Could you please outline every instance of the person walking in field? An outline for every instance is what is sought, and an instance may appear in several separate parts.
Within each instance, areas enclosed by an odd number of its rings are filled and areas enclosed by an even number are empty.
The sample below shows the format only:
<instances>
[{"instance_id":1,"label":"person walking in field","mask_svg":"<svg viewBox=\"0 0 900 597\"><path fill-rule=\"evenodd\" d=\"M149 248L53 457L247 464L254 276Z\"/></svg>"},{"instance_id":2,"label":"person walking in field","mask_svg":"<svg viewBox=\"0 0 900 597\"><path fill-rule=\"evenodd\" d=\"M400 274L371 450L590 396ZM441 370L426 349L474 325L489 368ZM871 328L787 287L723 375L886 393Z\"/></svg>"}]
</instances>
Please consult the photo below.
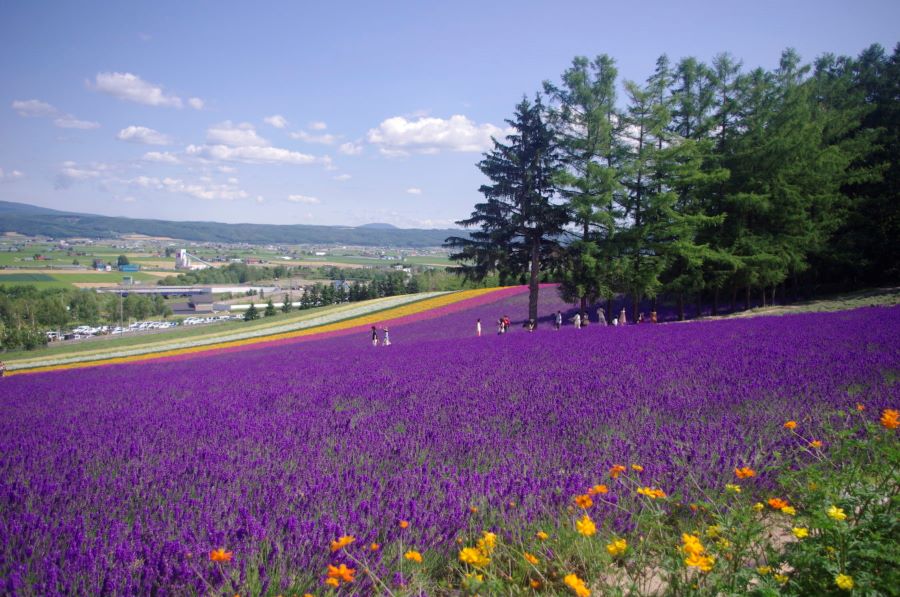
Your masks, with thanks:
<instances>
[{"instance_id":1,"label":"person walking in field","mask_svg":"<svg viewBox=\"0 0 900 597\"><path fill-rule=\"evenodd\" d=\"M505 331L504 326L504 320L502 317L498 319L497 324L498 327L497 330L498 335L502 335Z\"/></svg>"},{"instance_id":2,"label":"person walking in field","mask_svg":"<svg viewBox=\"0 0 900 597\"><path fill-rule=\"evenodd\" d=\"M622 326L626 325L627 323L626 311L624 307L620 311L619 315L619 319L618 324Z\"/></svg>"},{"instance_id":3,"label":"person walking in field","mask_svg":"<svg viewBox=\"0 0 900 597\"><path fill-rule=\"evenodd\" d=\"M391 344L388 327L384 327L383 330L383 346L390 346Z\"/></svg>"},{"instance_id":4,"label":"person walking in field","mask_svg":"<svg viewBox=\"0 0 900 597\"><path fill-rule=\"evenodd\" d=\"M602 326L606 326L607 324L606 316L605 311L603 307L599 307L598 310L598 316L599 322Z\"/></svg>"},{"instance_id":5,"label":"person walking in field","mask_svg":"<svg viewBox=\"0 0 900 597\"><path fill-rule=\"evenodd\" d=\"M572 320L574 325L576 329L580 329L581 327L581 318L580 313L577 313L573 316Z\"/></svg>"},{"instance_id":6,"label":"person walking in field","mask_svg":"<svg viewBox=\"0 0 900 597\"><path fill-rule=\"evenodd\" d=\"M478 318L476 322L476 335L477 337L481 337L482 331L482 327L480 318Z\"/></svg>"},{"instance_id":7,"label":"person walking in field","mask_svg":"<svg viewBox=\"0 0 900 597\"><path fill-rule=\"evenodd\" d=\"M563 320L562 314L560 310L558 310L555 316L555 320L554 325L556 330L560 330L562 323L562 318Z\"/></svg>"},{"instance_id":8,"label":"person walking in field","mask_svg":"<svg viewBox=\"0 0 900 597\"><path fill-rule=\"evenodd\" d=\"M1 378L5 375L6 369L5 362L4 364L1 360L0 362L0 378Z\"/></svg>"},{"instance_id":9,"label":"person walking in field","mask_svg":"<svg viewBox=\"0 0 900 597\"><path fill-rule=\"evenodd\" d=\"M371 328L371 339L373 347L378 345L378 334L376 326L373 325Z\"/></svg>"},{"instance_id":10,"label":"person walking in field","mask_svg":"<svg viewBox=\"0 0 900 597\"><path fill-rule=\"evenodd\" d=\"M504 333L508 332L511 322L510 318L504 314L503 319Z\"/></svg>"},{"instance_id":11,"label":"person walking in field","mask_svg":"<svg viewBox=\"0 0 900 597\"><path fill-rule=\"evenodd\" d=\"M650 322L654 324L658 322L657 313L654 309L650 314Z\"/></svg>"}]
</instances>

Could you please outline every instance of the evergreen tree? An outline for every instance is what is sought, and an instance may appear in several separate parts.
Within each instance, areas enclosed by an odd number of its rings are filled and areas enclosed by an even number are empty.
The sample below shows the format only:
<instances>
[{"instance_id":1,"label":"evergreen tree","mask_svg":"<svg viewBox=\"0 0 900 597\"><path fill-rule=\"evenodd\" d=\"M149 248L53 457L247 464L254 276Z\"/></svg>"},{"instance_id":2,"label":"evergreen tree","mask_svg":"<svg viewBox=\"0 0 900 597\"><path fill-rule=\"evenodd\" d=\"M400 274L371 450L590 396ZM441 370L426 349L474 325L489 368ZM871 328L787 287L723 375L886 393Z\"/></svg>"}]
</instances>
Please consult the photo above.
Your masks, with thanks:
<instances>
[{"instance_id":1,"label":"evergreen tree","mask_svg":"<svg viewBox=\"0 0 900 597\"><path fill-rule=\"evenodd\" d=\"M293 304L292 294L290 293L283 297L283 303L281 309L282 313L289 313L293 307L292 302Z\"/></svg>"},{"instance_id":2,"label":"evergreen tree","mask_svg":"<svg viewBox=\"0 0 900 597\"><path fill-rule=\"evenodd\" d=\"M272 298L270 297L264 311L264 317L270 317L276 315L276 310Z\"/></svg>"},{"instance_id":3,"label":"evergreen tree","mask_svg":"<svg viewBox=\"0 0 900 597\"><path fill-rule=\"evenodd\" d=\"M259 312L252 301L250 306L244 315L244 321L253 321L259 319Z\"/></svg>"},{"instance_id":4,"label":"evergreen tree","mask_svg":"<svg viewBox=\"0 0 900 597\"><path fill-rule=\"evenodd\" d=\"M481 229L471 233L470 238L450 237L445 244L459 250L449 257L461 262L464 275L469 279L480 280L493 271L499 271L503 282L519 276L529 275L529 318L537 322L537 312L540 272L552 252L559 248L558 240L568 220L567 209L553 202L555 182L560 170L552 132L544 121L542 102L538 96L533 103L524 98L516 108L514 119L506 121L514 132L507 137L508 145L494 140L494 147L477 166L492 181L479 189L487 201L476 205L471 217L456 223L467 228L477 226Z\"/></svg>"}]
</instances>

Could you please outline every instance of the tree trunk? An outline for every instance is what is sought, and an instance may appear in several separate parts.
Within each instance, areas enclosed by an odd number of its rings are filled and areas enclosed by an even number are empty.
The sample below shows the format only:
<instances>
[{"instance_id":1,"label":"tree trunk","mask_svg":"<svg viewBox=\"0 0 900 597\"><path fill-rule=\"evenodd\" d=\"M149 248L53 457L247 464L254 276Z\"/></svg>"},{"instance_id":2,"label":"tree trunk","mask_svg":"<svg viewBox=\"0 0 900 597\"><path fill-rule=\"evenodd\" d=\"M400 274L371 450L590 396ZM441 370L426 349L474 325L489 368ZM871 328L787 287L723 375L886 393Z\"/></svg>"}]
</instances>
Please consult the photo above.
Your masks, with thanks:
<instances>
[{"instance_id":1,"label":"tree trunk","mask_svg":"<svg viewBox=\"0 0 900 597\"><path fill-rule=\"evenodd\" d=\"M683 293L679 293L677 302L678 312L678 321L685 321L684 304L684 298Z\"/></svg>"},{"instance_id":2,"label":"tree trunk","mask_svg":"<svg viewBox=\"0 0 900 597\"><path fill-rule=\"evenodd\" d=\"M635 323L638 321L638 313L639 307L640 295L636 294L635 295L632 300L633 309L632 318L632 322Z\"/></svg>"},{"instance_id":3,"label":"tree trunk","mask_svg":"<svg viewBox=\"0 0 900 597\"><path fill-rule=\"evenodd\" d=\"M750 308L750 296L751 290L749 286L749 284L745 289L745 301L744 310L749 310Z\"/></svg>"},{"instance_id":4,"label":"tree trunk","mask_svg":"<svg viewBox=\"0 0 900 597\"><path fill-rule=\"evenodd\" d=\"M737 289L735 285L732 285L731 302L731 311L733 314L736 310L736 303Z\"/></svg>"},{"instance_id":5,"label":"tree trunk","mask_svg":"<svg viewBox=\"0 0 900 597\"><path fill-rule=\"evenodd\" d=\"M761 306L764 307L766 306L766 297L767 299L766 291L765 287L762 287L761 292L761 297L762 301Z\"/></svg>"},{"instance_id":6,"label":"tree trunk","mask_svg":"<svg viewBox=\"0 0 900 597\"><path fill-rule=\"evenodd\" d=\"M718 309L719 295L720 291L719 287L714 287L714 291L711 314L713 316L718 316Z\"/></svg>"},{"instance_id":7,"label":"tree trunk","mask_svg":"<svg viewBox=\"0 0 900 597\"><path fill-rule=\"evenodd\" d=\"M537 324L538 297L539 289L540 250L540 239L536 238L532 240L531 269L529 287L529 319L535 322L535 327Z\"/></svg>"},{"instance_id":8,"label":"tree trunk","mask_svg":"<svg viewBox=\"0 0 900 597\"><path fill-rule=\"evenodd\" d=\"M698 292L696 300L697 300L696 305L696 318L698 318L702 317L702 291L701 291L699 292Z\"/></svg>"},{"instance_id":9,"label":"tree trunk","mask_svg":"<svg viewBox=\"0 0 900 597\"><path fill-rule=\"evenodd\" d=\"M606 324L611 322L610 316L611 317L615 315L612 310L613 303L611 297L607 299L606 305L606 309L605 311L607 320Z\"/></svg>"},{"instance_id":10,"label":"tree trunk","mask_svg":"<svg viewBox=\"0 0 900 597\"><path fill-rule=\"evenodd\" d=\"M580 296L580 316L582 321L586 321L587 315L587 296Z\"/></svg>"}]
</instances>

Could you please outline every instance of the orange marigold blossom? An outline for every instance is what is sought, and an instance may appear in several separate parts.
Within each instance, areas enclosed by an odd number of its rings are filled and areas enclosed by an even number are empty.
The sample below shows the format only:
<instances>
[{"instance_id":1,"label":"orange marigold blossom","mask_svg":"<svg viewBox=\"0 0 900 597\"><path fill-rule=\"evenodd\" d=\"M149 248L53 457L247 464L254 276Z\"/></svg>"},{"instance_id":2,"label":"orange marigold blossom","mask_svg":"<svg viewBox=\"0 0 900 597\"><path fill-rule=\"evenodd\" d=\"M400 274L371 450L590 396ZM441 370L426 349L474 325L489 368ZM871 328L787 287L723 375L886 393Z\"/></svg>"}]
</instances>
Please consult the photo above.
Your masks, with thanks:
<instances>
[{"instance_id":1,"label":"orange marigold blossom","mask_svg":"<svg viewBox=\"0 0 900 597\"><path fill-rule=\"evenodd\" d=\"M637 493L645 496L652 499L662 498L666 498L666 493L662 490L657 488L647 487L637 488Z\"/></svg>"},{"instance_id":2,"label":"orange marigold blossom","mask_svg":"<svg viewBox=\"0 0 900 597\"><path fill-rule=\"evenodd\" d=\"M539 559L535 556L534 555L527 552L523 552L523 558L529 563L535 566L539 564Z\"/></svg>"},{"instance_id":3,"label":"orange marigold blossom","mask_svg":"<svg viewBox=\"0 0 900 597\"><path fill-rule=\"evenodd\" d=\"M490 560L480 549L469 547L461 549L458 555L460 561L478 568L482 568L486 566L490 563Z\"/></svg>"},{"instance_id":4,"label":"orange marigold blossom","mask_svg":"<svg viewBox=\"0 0 900 597\"><path fill-rule=\"evenodd\" d=\"M546 540L550 537L549 536L546 532L542 531L538 531L535 536L542 541Z\"/></svg>"},{"instance_id":5,"label":"orange marigold blossom","mask_svg":"<svg viewBox=\"0 0 900 597\"><path fill-rule=\"evenodd\" d=\"M593 505L593 501L589 495L585 494L586 495L579 495L574 498L574 503L579 507L583 509L588 509Z\"/></svg>"},{"instance_id":6,"label":"orange marigold blossom","mask_svg":"<svg viewBox=\"0 0 900 597\"><path fill-rule=\"evenodd\" d=\"M749 467L742 467L740 468L735 468L734 471L736 476L740 479L745 479L750 478L755 476L756 474L755 470Z\"/></svg>"},{"instance_id":7,"label":"orange marigold blossom","mask_svg":"<svg viewBox=\"0 0 900 597\"><path fill-rule=\"evenodd\" d=\"M823 442L819 440L814 440L810 442L810 446L813 448L818 449L822 448L823 444Z\"/></svg>"},{"instance_id":8,"label":"orange marigold blossom","mask_svg":"<svg viewBox=\"0 0 900 597\"><path fill-rule=\"evenodd\" d=\"M413 550L408 550L404 555L405 559L419 563L423 562L423 558L420 552Z\"/></svg>"},{"instance_id":9,"label":"orange marigold blossom","mask_svg":"<svg viewBox=\"0 0 900 597\"><path fill-rule=\"evenodd\" d=\"M348 567L343 563L338 566L328 565L327 574L328 578L331 578L342 581L349 584L355 580L355 574L356 570Z\"/></svg>"},{"instance_id":10,"label":"orange marigold blossom","mask_svg":"<svg viewBox=\"0 0 900 597\"><path fill-rule=\"evenodd\" d=\"M331 552L335 552L352 543L355 541L355 536L346 535L341 537L336 540L331 541L330 548Z\"/></svg>"},{"instance_id":11,"label":"orange marigold blossom","mask_svg":"<svg viewBox=\"0 0 900 597\"><path fill-rule=\"evenodd\" d=\"M713 557L699 554L692 554L684 560L685 565L689 567L695 567L704 572L709 572L713 567L715 560Z\"/></svg>"},{"instance_id":12,"label":"orange marigold blossom","mask_svg":"<svg viewBox=\"0 0 900 597\"><path fill-rule=\"evenodd\" d=\"M789 506L788 502L780 498L770 498L767 502L770 507L777 510L780 510L785 507Z\"/></svg>"},{"instance_id":13,"label":"orange marigold blossom","mask_svg":"<svg viewBox=\"0 0 900 597\"><path fill-rule=\"evenodd\" d=\"M539 589L541 586L541 582L535 579L531 579L529 582L531 588L535 589Z\"/></svg>"},{"instance_id":14,"label":"orange marigold blossom","mask_svg":"<svg viewBox=\"0 0 900 597\"><path fill-rule=\"evenodd\" d=\"M223 548L216 549L218 550L211 551L209 556L211 561L220 563L232 561L231 560L233 556L233 552L227 551Z\"/></svg>"},{"instance_id":15,"label":"orange marigold blossom","mask_svg":"<svg viewBox=\"0 0 900 597\"><path fill-rule=\"evenodd\" d=\"M372 551L378 551L380 548L380 544L374 542L370 544L369 549Z\"/></svg>"},{"instance_id":16,"label":"orange marigold blossom","mask_svg":"<svg viewBox=\"0 0 900 597\"><path fill-rule=\"evenodd\" d=\"M626 471L626 467L622 465L616 464L611 468L609 473L612 478L615 479L622 473Z\"/></svg>"},{"instance_id":17,"label":"orange marigold blossom","mask_svg":"<svg viewBox=\"0 0 900 597\"><path fill-rule=\"evenodd\" d=\"M790 420L786 422L785 422L783 426L788 429L791 430L796 429L797 425L796 421Z\"/></svg>"},{"instance_id":18,"label":"orange marigold blossom","mask_svg":"<svg viewBox=\"0 0 900 597\"><path fill-rule=\"evenodd\" d=\"M404 529L408 528L409 524L409 522L405 520L400 520L399 524L400 528Z\"/></svg>"},{"instance_id":19,"label":"orange marigold blossom","mask_svg":"<svg viewBox=\"0 0 900 597\"><path fill-rule=\"evenodd\" d=\"M856 406L856 410L862 412L860 411L864 411L866 407L861 403L857 403Z\"/></svg>"},{"instance_id":20,"label":"orange marigold blossom","mask_svg":"<svg viewBox=\"0 0 900 597\"><path fill-rule=\"evenodd\" d=\"M336 578L328 577L330 578L326 578L324 582L325 584L336 588L340 586L340 581Z\"/></svg>"},{"instance_id":21,"label":"orange marigold blossom","mask_svg":"<svg viewBox=\"0 0 900 597\"><path fill-rule=\"evenodd\" d=\"M471 513L477 513L478 511L478 507L474 506L470 506L469 509Z\"/></svg>"},{"instance_id":22,"label":"orange marigold blossom","mask_svg":"<svg viewBox=\"0 0 900 597\"><path fill-rule=\"evenodd\" d=\"M642 466L638 464L632 464L631 466L632 470L636 471L637 472L643 472L644 469L643 466Z\"/></svg>"},{"instance_id":23,"label":"orange marigold blossom","mask_svg":"<svg viewBox=\"0 0 900 597\"><path fill-rule=\"evenodd\" d=\"M588 495L592 495L607 494L608 492L608 487L603 484L598 484L591 487L588 491Z\"/></svg>"},{"instance_id":24,"label":"orange marigold blossom","mask_svg":"<svg viewBox=\"0 0 900 597\"><path fill-rule=\"evenodd\" d=\"M880 421L882 426L888 429L897 429L900 425L900 411L893 409L885 409L882 414Z\"/></svg>"},{"instance_id":25,"label":"orange marigold blossom","mask_svg":"<svg viewBox=\"0 0 900 597\"><path fill-rule=\"evenodd\" d=\"M567 574L563 579L566 585L572 589L578 597L589 597L591 593L589 589L586 586L584 581L575 574Z\"/></svg>"}]
</instances>

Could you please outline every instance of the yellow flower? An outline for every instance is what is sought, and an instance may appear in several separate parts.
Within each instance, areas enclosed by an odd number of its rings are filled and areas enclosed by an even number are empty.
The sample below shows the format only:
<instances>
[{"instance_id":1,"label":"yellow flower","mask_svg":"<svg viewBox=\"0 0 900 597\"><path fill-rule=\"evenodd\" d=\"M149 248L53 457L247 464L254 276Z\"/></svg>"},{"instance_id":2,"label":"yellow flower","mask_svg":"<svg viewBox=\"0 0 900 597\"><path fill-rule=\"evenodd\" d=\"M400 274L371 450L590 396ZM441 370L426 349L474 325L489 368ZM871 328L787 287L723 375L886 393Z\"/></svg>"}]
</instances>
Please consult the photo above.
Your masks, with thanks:
<instances>
[{"instance_id":1,"label":"yellow flower","mask_svg":"<svg viewBox=\"0 0 900 597\"><path fill-rule=\"evenodd\" d=\"M574 503L582 509L588 509L593 505L593 501L589 495L585 494L586 495L579 495L574 498Z\"/></svg>"},{"instance_id":2,"label":"yellow flower","mask_svg":"<svg viewBox=\"0 0 900 597\"><path fill-rule=\"evenodd\" d=\"M809 533L808 529L803 527L793 527L792 532L796 538L801 539L808 537Z\"/></svg>"},{"instance_id":3,"label":"yellow flower","mask_svg":"<svg viewBox=\"0 0 900 597\"><path fill-rule=\"evenodd\" d=\"M900 425L900 411L893 409L885 409L882 414L880 421L881 425L888 429L897 429Z\"/></svg>"},{"instance_id":4,"label":"yellow flower","mask_svg":"<svg viewBox=\"0 0 900 597\"><path fill-rule=\"evenodd\" d=\"M490 559L480 550L476 548L468 547L461 550L458 556L460 561L478 568L482 568L486 566L490 563Z\"/></svg>"},{"instance_id":5,"label":"yellow flower","mask_svg":"<svg viewBox=\"0 0 900 597\"><path fill-rule=\"evenodd\" d=\"M627 549L627 541L622 538L614 539L611 543L607 544L606 549L611 556L615 557L624 554Z\"/></svg>"},{"instance_id":6,"label":"yellow flower","mask_svg":"<svg viewBox=\"0 0 900 597\"><path fill-rule=\"evenodd\" d=\"M781 512L786 515L791 516L797 515L796 514L796 510L794 507L790 506L786 506L782 508L781 507Z\"/></svg>"},{"instance_id":7,"label":"yellow flower","mask_svg":"<svg viewBox=\"0 0 900 597\"><path fill-rule=\"evenodd\" d=\"M539 559L535 556L527 552L523 552L523 558L529 563L536 566L539 564Z\"/></svg>"},{"instance_id":8,"label":"yellow flower","mask_svg":"<svg viewBox=\"0 0 900 597\"><path fill-rule=\"evenodd\" d=\"M734 493L741 493L741 488L739 485L735 484L725 484L725 490Z\"/></svg>"},{"instance_id":9,"label":"yellow flower","mask_svg":"<svg viewBox=\"0 0 900 597\"><path fill-rule=\"evenodd\" d=\"M596 484L592 488L588 490L588 495L592 495L590 496L601 494L608 494L608 486L601 484Z\"/></svg>"},{"instance_id":10,"label":"yellow flower","mask_svg":"<svg viewBox=\"0 0 900 597\"><path fill-rule=\"evenodd\" d=\"M781 574L776 574L775 573L774 578L779 584L784 585L789 581L789 577L787 575Z\"/></svg>"},{"instance_id":11,"label":"yellow flower","mask_svg":"<svg viewBox=\"0 0 900 597\"><path fill-rule=\"evenodd\" d=\"M408 550L404 555L405 559L419 563L421 563L423 560L421 553L417 551L413 550Z\"/></svg>"},{"instance_id":12,"label":"yellow flower","mask_svg":"<svg viewBox=\"0 0 900 597\"><path fill-rule=\"evenodd\" d=\"M760 566L756 568L756 570L760 575L767 575L771 573L773 569L769 566Z\"/></svg>"},{"instance_id":13,"label":"yellow flower","mask_svg":"<svg viewBox=\"0 0 900 597\"><path fill-rule=\"evenodd\" d=\"M752 468L746 467L739 468L735 468L734 471L736 476L740 479L744 479L753 477L756 473Z\"/></svg>"},{"instance_id":14,"label":"yellow flower","mask_svg":"<svg viewBox=\"0 0 900 597\"><path fill-rule=\"evenodd\" d=\"M405 520L401 520L399 523L399 525L401 529L405 529L408 528L409 524L409 522Z\"/></svg>"},{"instance_id":15,"label":"yellow flower","mask_svg":"<svg viewBox=\"0 0 900 597\"><path fill-rule=\"evenodd\" d=\"M324 582L325 584L336 588L340 586L340 581L336 578L328 577Z\"/></svg>"},{"instance_id":16,"label":"yellow flower","mask_svg":"<svg viewBox=\"0 0 900 597\"><path fill-rule=\"evenodd\" d=\"M695 567L704 572L709 572L713 567L715 560L713 557L699 554L692 554L684 560L685 565L689 567Z\"/></svg>"},{"instance_id":17,"label":"yellow flower","mask_svg":"<svg viewBox=\"0 0 900 597\"><path fill-rule=\"evenodd\" d=\"M642 472L644 469L641 465L637 464L632 464L631 466L632 470L633 470L637 472Z\"/></svg>"},{"instance_id":18,"label":"yellow flower","mask_svg":"<svg viewBox=\"0 0 900 597\"><path fill-rule=\"evenodd\" d=\"M705 533L707 537L712 538L718 537L722 529L717 525L713 525L708 527Z\"/></svg>"},{"instance_id":19,"label":"yellow flower","mask_svg":"<svg viewBox=\"0 0 900 597\"><path fill-rule=\"evenodd\" d=\"M591 536L595 534L597 529L595 524L589 516L586 513L581 519L576 522L576 528L579 533L585 536Z\"/></svg>"},{"instance_id":20,"label":"yellow flower","mask_svg":"<svg viewBox=\"0 0 900 597\"><path fill-rule=\"evenodd\" d=\"M796 421L790 420L786 422L785 422L783 426L788 429L791 430L796 429L797 425Z\"/></svg>"},{"instance_id":21,"label":"yellow flower","mask_svg":"<svg viewBox=\"0 0 900 597\"><path fill-rule=\"evenodd\" d=\"M623 465L615 464L610 470L610 476L614 479L618 478L620 474L626 471L626 469Z\"/></svg>"},{"instance_id":22,"label":"yellow flower","mask_svg":"<svg viewBox=\"0 0 900 597\"><path fill-rule=\"evenodd\" d=\"M495 533L484 531L481 539L479 539L476 545L478 549L486 555L490 555L496 547L497 538Z\"/></svg>"},{"instance_id":23,"label":"yellow flower","mask_svg":"<svg viewBox=\"0 0 900 597\"><path fill-rule=\"evenodd\" d=\"M852 577L848 575L844 574L838 574L835 578L835 582L840 589L847 590L852 590L854 586L854 582Z\"/></svg>"},{"instance_id":24,"label":"yellow flower","mask_svg":"<svg viewBox=\"0 0 900 597\"><path fill-rule=\"evenodd\" d=\"M649 487L643 487L637 489L637 493L645 496L651 499L661 498L665 498L666 496L665 492L660 489Z\"/></svg>"},{"instance_id":25,"label":"yellow flower","mask_svg":"<svg viewBox=\"0 0 900 597\"><path fill-rule=\"evenodd\" d=\"M575 593L579 597L590 597L590 591L585 585L584 581L575 574L569 574L564 577L564 581Z\"/></svg>"},{"instance_id":26,"label":"yellow flower","mask_svg":"<svg viewBox=\"0 0 900 597\"><path fill-rule=\"evenodd\" d=\"M538 531L535 536L542 541L546 540L550 537L549 536L546 532L542 531Z\"/></svg>"},{"instance_id":27,"label":"yellow flower","mask_svg":"<svg viewBox=\"0 0 900 597\"><path fill-rule=\"evenodd\" d=\"M810 442L810 446L815 449L819 449L823 447L823 442L819 440L814 440Z\"/></svg>"},{"instance_id":28,"label":"yellow flower","mask_svg":"<svg viewBox=\"0 0 900 597\"><path fill-rule=\"evenodd\" d=\"M720 549L728 549L732 545L730 541L723 537L719 538L717 542L716 542Z\"/></svg>"},{"instance_id":29,"label":"yellow flower","mask_svg":"<svg viewBox=\"0 0 900 597\"><path fill-rule=\"evenodd\" d=\"M541 582L535 579L531 579L529 582L531 588L535 589L539 589L541 586Z\"/></svg>"},{"instance_id":30,"label":"yellow flower","mask_svg":"<svg viewBox=\"0 0 900 597\"><path fill-rule=\"evenodd\" d=\"M760 512L764 509L764 505L760 502L756 502L752 507L753 511Z\"/></svg>"},{"instance_id":31,"label":"yellow flower","mask_svg":"<svg viewBox=\"0 0 900 597\"><path fill-rule=\"evenodd\" d=\"M705 550L699 538L695 535L684 533L682 536L682 540L683 544L681 548L684 553L690 555L701 555Z\"/></svg>"},{"instance_id":32,"label":"yellow flower","mask_svg":"<svg viewBox=\"0 0 900 597\"><path fill-rule=\"evenodd\" d=\"M827 511L827 515L834 520L841 521L846 520L847 516L843 510L835 506L831 506Z\"/></svg>"},{"instance_id":33,"label":"yellow flower","mask_svg":"<svg viewBox=\"0 0 900 597\"><path fill-rule=\"evenodd\" d=\"M331 541L330 548L333 553L352 543L355 541L355 537L347 535L348 536L343 536L336 540Z\"/></svg>"}]
</instances>

